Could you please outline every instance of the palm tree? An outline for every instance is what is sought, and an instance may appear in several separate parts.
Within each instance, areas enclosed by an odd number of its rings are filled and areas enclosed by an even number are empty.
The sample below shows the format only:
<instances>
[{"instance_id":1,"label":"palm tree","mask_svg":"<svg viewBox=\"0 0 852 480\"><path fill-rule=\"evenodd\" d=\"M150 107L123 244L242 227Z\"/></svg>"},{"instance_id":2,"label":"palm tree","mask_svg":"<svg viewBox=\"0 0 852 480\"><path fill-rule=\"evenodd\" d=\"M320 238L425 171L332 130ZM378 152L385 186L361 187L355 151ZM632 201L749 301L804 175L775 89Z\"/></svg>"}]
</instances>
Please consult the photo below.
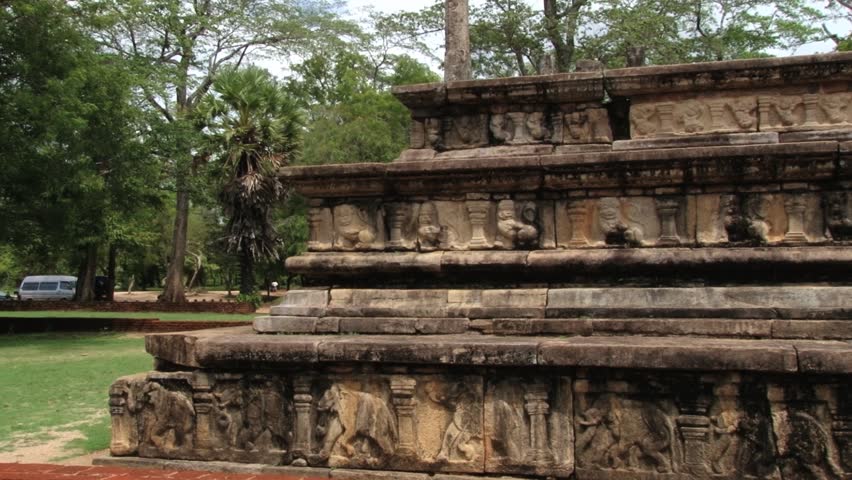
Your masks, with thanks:
<instances>
[{"instance_id":1,"label":"palm tree","mask_svg":"<svg viewBox=\"0 0 852 480\"><path fill-rule=\"evenodd\" d=\"M241 276L239 293L249 295L255 293L254 278L254 266L257 259L278 259L277 248L279 240L270 215L272 208L286 195L286 189L277 176L279 168L287 164L297 152L297 140L300 121L295 106L284 89L266 70L254 67L224 71L215 80L211 93L202 103L199 110L214 143L213 147L221 153L222 186L219 196L226 216L225 239L229 250L239 255Z\"/></svg>"}]
</instances>

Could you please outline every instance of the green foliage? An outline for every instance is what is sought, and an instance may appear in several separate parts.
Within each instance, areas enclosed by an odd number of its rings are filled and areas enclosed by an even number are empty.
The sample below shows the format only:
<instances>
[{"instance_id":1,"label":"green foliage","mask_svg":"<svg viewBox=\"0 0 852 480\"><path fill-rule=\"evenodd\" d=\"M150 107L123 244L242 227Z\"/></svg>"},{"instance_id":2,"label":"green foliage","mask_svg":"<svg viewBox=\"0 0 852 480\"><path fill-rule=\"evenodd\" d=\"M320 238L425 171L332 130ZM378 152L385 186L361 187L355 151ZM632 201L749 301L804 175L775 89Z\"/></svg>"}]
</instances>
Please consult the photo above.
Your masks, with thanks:
<instances>
[{"instance_id":1,"label":"green foliage","mask_svg":"<svg viewBox=\"0 0 852 480\"><path fill-rule=\"evenodd\" d=\"M811 41L822 39L825 35L819 25L826 16L824 11L803 0L704 0L685 2L674 0L544 0L544 10L533 10L528 3L518 0L486 0L471 10L471 49L475 74L482 77L525 75L547 72L551 68L560 71L571 71L578 59L597 59L611 67L624 66L628 47L644 47L649 64L663 64L769 56L773 50L794 48ZM394 14L384 22L397 28L401 36L423 38L434 33L442 22L442 1L415 13ZM424 53L427 42L409 41L405 44Z\"/></svg>"},{"instance_id":2,"label":"green foliage","mask_svg":"<svg viewBox=\"0 0 852 480\"><path fill-rule=\"evenodd\" d=\"M255 293L249 294L240 293L236 298L237 303L244 303L251 304L255 309L260 307L262 305L263 301L262 297L258 294Z\"/></svg>"}]
</instances>

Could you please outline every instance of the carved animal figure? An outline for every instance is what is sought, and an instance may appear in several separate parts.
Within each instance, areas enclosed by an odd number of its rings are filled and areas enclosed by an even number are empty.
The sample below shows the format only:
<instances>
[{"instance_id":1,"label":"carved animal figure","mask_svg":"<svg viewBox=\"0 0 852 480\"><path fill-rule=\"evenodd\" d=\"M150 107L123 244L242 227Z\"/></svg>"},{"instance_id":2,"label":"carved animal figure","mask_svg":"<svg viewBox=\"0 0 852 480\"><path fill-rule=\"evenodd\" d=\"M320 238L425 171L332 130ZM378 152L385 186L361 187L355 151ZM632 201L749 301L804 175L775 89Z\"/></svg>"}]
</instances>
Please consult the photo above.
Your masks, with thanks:
<instances>
[{"instance_id":1,"label":"carved animal figure","mask_svg":"<svg viewBox=\"0 0 852 480\"><path fill-rule=\"evenodd\" d=\"M481 429L481 410L478 396L465 384L455 384L444 390L437 390L427 386L427 395L432 401L445 407L452 413L452 417L444 432L440 450L433 460L440 463L459 461L466 462L472 460L476 454L476 449L472 441Z\"/></svg>"},{"instance_id":2,"label":"carved animal figure","mask_svg":"<svg viewBox=\"0 0 852 480\"><path fill-rule=\"evenodd\" d=\"M658 473L672 472L671 455L670 448L672 443L673 429L668 418L658 407L648 404L643 404L637 409L626 410L619 408L613 408L609 428L616 442L609 450L606 455L607 461L613 468L618 469L626 467L633 470L641 469L645 459L649 460Z\"/></svg>"},{"instance_id":3,"label":"carved animal figure","mask_svg":"<svg viewBox=\"0 0 852 480\"><path fill-rule=\"evenodd\" d=\"M242 448L251 451L255 450L266 451L270 449L283 447L286 432L285 417L285 402L277 386L272 382L264 382L262 386L258 385L251 388L244 406L244 426L238 437L238 445Z\"/></svg>"},{"instance_id":4,"label":"carved animal figure","mask_svg":"<svg viewBox=\"0 0 852 480\"><path fill-rule=\"evenodd\" d=\"M513 462L519 462L525 457L528 446L523 434L524 430L524 420L522 414L512 407L505 400L496 400L493 405L493 413L495 421L494 430L491 440L491 444L493 448L498 455L508 459Z\"/></svg>"},{"instance_id":5,"label":"carved animal figure","mask_svg":"<svg viewBox=\"0 0 852 480\"><path fill-rule=\"evenodd\" d=\"M339 206L335 209L335 225L340 247L344 249L360 249L369 248L376 238L376 234L374 230L370 225L364 213L359 209L351 205L344 204Z\"/></svg>"},{"instance_id":6,"label":"carved animal figure","mask_svg":"<svg viewBox=\"0 0 852 480\"><path fill-rule=\"evenodd\" d=\"M729 107L733 113L734 119L739 127L744 129L752 127L755 121L752 112L754 108L753 104L744 100L737 100L730 104Z\"/></svg>"},{"instance_id":7,"label":"carved animal figure","mask_svg":"<svg viewBox=\"0 0 852 480\"><path fill-rule=\"evenodd\" d=\"M767 242L771 226L767 219L768 209L765 199L759 196L750 197L743 201L736 195L725 195L720 198L720 210L727 236L729 242L751 242L760 244Z\"/></svg>"},{"instance_id":8,"label":"carved animal figure","mask_svg":"<svg viewBox=\"0 0 852 480\"><path fill-rule=\"evenodd\" d=\"M190 446L192 439L193 421L195 417L195 411L191 400L181 393L169 391L156 382L149 382L143 389L143 395L147 402L152 408L155 418L149 432L150 441L158 448L162 450L170 450ZM175 445L168 445L169 433L173 435Z\"/></svg>"},{"instance_id":9,"label":"carved animal figure","mask_svg":"<svg viewBox=\"0 0 852 480\"><path fill-rule=\"evenodd\" d=\"M789 418L791 429L791 437L787 443L788 450L784 456L785 472L785 478L801 478L802 473L806 473L816 480L832 480L844 478L844 473L840 463L840 458L831 436L824 426L814 417L804 412L794 412Z\"/></svg>"},{"instance_id":10,"label":"carved animal figure","mask_svg":"<svg viewBox=\"0 0 852 480\"><path fill-rule=\"evenodd\" d=\"M242 406L243 408L242 392L240 388L236 386L230 386L222 391L214 394L217 401L217 408L218 414L216 418L216 423L219 428L224 434L227 445L240 448L239 442L239 438L243 425Z\"/></svg>"},{"instance_id":11,"label":"carved animal figure","mask_svg":"<svg viewBox=\"0 0 852 480\"><path fill-rule=\"evenodd\" d=\"M781 121L782 125L787 126L794 125L797 121L795 110L797 106L801 103L801 99L798 97L792 97L782 96L774 99L773 105Z\"/></svg>"},{"instance_id":12,"label":"carved animal figure","mask_svg":"<svg viewBox=\"0 0 852 480\"><path fill-rule=\"evenodd\" d=\"M636 246L641 245L644 238L644 234L641 228L635 224L630 224L625 221L621 212L621 202L616 197L606 197L599 200L598 207L599 226L605 237L605 243L609 245L627 245Z\"/></svg>"},{"instance_id":13,"label":"carved animal figure","mask_svg":"<svg viewBox=\"0 0 852 480\"><path fill-rule=\"evenodd\" d=\"M525 220L530 222L516 220L515 214L515 205L513 200L503 200L498 203L497 224L498 235L495 241L495 247L500 248L511 249L515 248L516 243L527 246L531 246L537 242L538 236L538 230L534 224L536 215L535 205L531 202L524 206Z\"/></svg>"},{"instance_id":14,"label":"carved animal figure","mask_svg":"<svg viewBox=\"0 0 852 480\"><path fill-rule=\"evenodd\" d=\"M549 132L545 125L545 117L543 112L532 112L527 115L526 122L526 127L530 137L534 140L540 141L549 136Z\"/></svg>"},{"instance_id":15,"label":"carved animal figure","mask_svg":"<svg viewBox=\"0 0 852 480\"><path fill-rule=\"evenodd\" d=\"M322 439L322 445L319 454L320 459L328 459L337 445L341 446L346 457L365 462L370 465L379 465L384 458L394 453L398 438L396 419L384 401L372 394L350 390L338 384L333 384L323 395L318 402L317 411L321 418L316 428L316 435Z\"/></svg>"},{"instance_id":16,"label":"carved animal figure","mask_svg":"<svg viewBox=\"0 0 852 480\"><path fill-rule=\"evenodd\" d=\"M652 119L656 114L656 109L654 106L647 105L643 106L639 106L631 109L631 123L633 131L637 134L641 136L653 134L657 131L657 125Z\"/></svg>"},{"instance_id":17,"label":"carved animal figure","mask_svg":"<svg viewBox=\"0 0 852 480\"><path fill-rule=\"evenodd\" d=\"M579 432L576 441L576 449L579 459L583 466L593 466L603 468L607 467L606 458L607 453L616 441L608 426L613 423L614 417L606 415L600 408L591 407L576 416L575 421Z\"/></svg>"},{"instance_id":18,"label":"carved animal figure","mask_svg":"<svg viewBox=\"0 0 852 480\"><path fill-rule=\"evenodd\" d=\"M586 113L581 111L565 114L565 125L567 126L569 134L572 140L579 142L584 142L589 141L591 136L590 131L588 117Z\"/></svg>"},{"instance_id":19,"label":"carved animal figure","mask_svg":"<svg viewBox=\"0 0 852 480\"><path fill-rule=\"evenodd\" d=\"M820 105L825 113L829 123L840 123L846 121L846 113L845 111L848 105L847 100L838 96L825 96L820 98Z\"/></svg>"}]
</instances>

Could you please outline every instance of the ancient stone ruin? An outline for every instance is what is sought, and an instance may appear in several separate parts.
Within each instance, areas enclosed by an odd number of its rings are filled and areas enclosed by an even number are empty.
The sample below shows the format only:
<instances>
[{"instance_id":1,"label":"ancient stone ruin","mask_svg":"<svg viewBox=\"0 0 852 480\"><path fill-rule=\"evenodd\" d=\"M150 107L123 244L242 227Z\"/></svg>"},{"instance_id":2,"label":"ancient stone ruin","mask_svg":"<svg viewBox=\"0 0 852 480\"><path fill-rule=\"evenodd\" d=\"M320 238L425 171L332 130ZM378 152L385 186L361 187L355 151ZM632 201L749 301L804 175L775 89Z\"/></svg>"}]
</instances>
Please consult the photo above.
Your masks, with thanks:
<instances>
[{"instance_id":1,"label":"ancient stone ruin","mask_svg":"<svg viewBox=\"0 0 852 480\"><path fill-rule=\"evenodd\" d=\"M608 70L592 68L573 74L408 86L394 91L412 113L410 148L395 162L286 168L280 174L310 201L310 251L287 261L288 270L305 276L307 287L287 293L285 303L247 328L147 336L146 348L156 358L155 371L117 380L110 392L113 464L142 458L252 463L320 477L459 480L479 478L674 479L852 479L852 257L852 54L831 55Z\"/></svg>"}]
</instances>

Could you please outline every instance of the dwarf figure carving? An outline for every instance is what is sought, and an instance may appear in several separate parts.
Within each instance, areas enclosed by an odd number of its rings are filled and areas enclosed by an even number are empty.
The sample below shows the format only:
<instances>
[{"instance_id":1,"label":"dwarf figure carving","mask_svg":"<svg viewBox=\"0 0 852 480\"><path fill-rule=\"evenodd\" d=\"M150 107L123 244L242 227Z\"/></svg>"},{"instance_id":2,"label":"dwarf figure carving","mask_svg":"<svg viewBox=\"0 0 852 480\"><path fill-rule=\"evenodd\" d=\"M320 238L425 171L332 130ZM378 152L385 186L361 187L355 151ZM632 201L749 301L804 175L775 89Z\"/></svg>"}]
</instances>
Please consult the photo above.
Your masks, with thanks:
<instances>
[{"instance_id":1,"label":"dwarf figure carving","mask_svg":"<svg viewBox=\"0 0 852 480\"><path fill-rule=\"evenodd\" d=\"M489 122L489 127L493 137L499 143L508 143L512 141L514 137L514 128L506 114L498 113L492 115Z\"/></svg>"},{"instance_id":2,"label":"dwarf figure carving","mask_svg":"<svg viewBox=\"0 0 852 480\"><path fill-rule=\"evenodd\" d=\"M337 246L344 250L348 250L365 249L369 248L376 239L376 233L370 224L365 213L361 210L352 205L344 204L335 208L335 231L337 238Z\"/></svg>"},{"instance_id":3,"label":"dwarf figure carving","mask_svg":"<svg viewBox=\"0 0 852 480\"><path fill-rule=\"evenodd\" d=\"M848 106L848 101L844 98L838 95L832 96L824 96L820 98L820 105L825 113L828 123L834 124L844 122L846 119L846 113L845 111Z\"/></svg>"},{"instance_id":4,"label":"dwarf figure carving","mask_svg":"<svg viewBox=\"0 0 852 480\"><path fill-rule=\"evenodd\" d=\"M774 99L773 105L781 121L782 125L787 126L791 126L797 122L795 111L796 107L801 103L801 99L798 97L781 96Z\"/></svg>"},{"instance_id":5,"label":"dwarf figure carving","mask_svg":"<svg viewBox=\"0 0 852 480\"><path fill-rule=\"evenodd\" d=\"M690 101L685 104L684 107L682 120L684 129L687 133L694 133L702 131L704 128L704 123L702 119L703 115L703 108L701 104L695 101Z\"/></svg>"},{"instance_id":6,"label":"dwarf figure carving","mask_svg":"<svg viewBox=\"0 0 852 480\"><path fill-rule=\"evenodd\" d=\"M525 124L530 137L532 140L541 141L550 136L550 133L545 125L545 116L543 112L532 112L527 115Z\"/></svg>"},{"instance_id":7,"label":"dwarf figure carving","mask_svg":"<svg viewBox=\"0 0 852 480\"><path fill-rule=\"evenodd\" d=\"M497 237L495 241L495 248L512 249L517 245L530 247L537 243L538 237L538 229L535 225L537 214L536 208L534 203L530 202L524 205L521 220L516 219L515 202L511 200L503 200L498 203L497 214L498 219L497 224Z\"/></svg>"},{"instance_id":8,"label":"dwarf figure carving","mask_svg":"<svg viewBox=\"0 0 852 480\"><path fill-rule=\"evenodd\" d=\"M418 228L417 232L418 238L418 242L421 251L433 251L437 249L441 241L442 228L439 223L438 211L433 202L426 202L421 205L418 216Z\"/></svg>"},{"instance_id":9,"label":"dwarf figure carving","mask_svg":"<svg viewBox=\"0 0 852 480\"><path fill-rule=\"evenodd\" d=\"M831 237L835 240L844 241L852 238L852 219L849 212L849 199L846 192L833 192L826 194L824 201L827 220L827 227Z\"/></svg>"},{"instance_id":10,"label":"dwarf figure carving","mask_svg":"<svg viewBox=\"0 0 852 480\"><path fill-rule=\"evenodd\" d=\"M658 127L656 122L652 119L656 116L657 112L655 107L650 105L643 105L631 109L631 122L632 128L636 135L643 136L656 133Z\"/></svg>"},{"instance_id":11,"label":"dwarf figure carving","mask_svg":"<svg viewBox=\"0 0 852 480\"><path fill-rule=\"evenodd\" d=\"M751 128L754 123L754 118L752 114L754 107L751 102L741 99L733 102L729 105L735 121L739 127L744 129Z\"/></svg>"},{"instance_id":12,"label":"dwarf figure carving","mask_svg":"<svg viewBox=\"0 0 852 480\"><path fill-rule=\"evenodd\" d=\"M725 195L721 197L720 204L721 215L729 242L742 242L767 243L771 226L767 220L768 212L768 206L766 200L760 196L753 196L743 201L736 195Z\"/></svg>"}]
</instances>

